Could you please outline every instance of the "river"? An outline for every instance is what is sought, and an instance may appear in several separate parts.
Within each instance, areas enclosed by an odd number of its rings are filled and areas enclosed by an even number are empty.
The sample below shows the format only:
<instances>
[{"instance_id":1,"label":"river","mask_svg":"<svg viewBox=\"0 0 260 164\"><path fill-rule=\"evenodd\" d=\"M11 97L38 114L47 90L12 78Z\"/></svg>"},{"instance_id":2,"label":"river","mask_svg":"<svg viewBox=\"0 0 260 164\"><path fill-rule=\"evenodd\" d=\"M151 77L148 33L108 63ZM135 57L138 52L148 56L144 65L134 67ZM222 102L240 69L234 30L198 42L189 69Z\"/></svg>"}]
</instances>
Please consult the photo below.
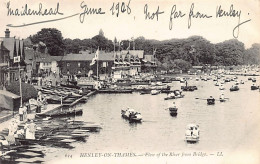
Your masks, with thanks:
<instances>
[{"instance_id":1,"label":"river","mask_svg":"<svg viewBox=\"0 0 260 164\"><path fill-rule=\"evenodd\" d=\"M211 153L215 155L219 152L224 154L222 160L227 159L231 156L234 151L238 151L243 154L255 151L259 146L258 138L259 134L259 127L258 122L259 118L260 94L259 90L252 91L250 87L253 83L246 79L249 77L239 76L238 80L244 80L245 84L239 84L240 91L229 92L229 89L234 82L232 81L228 83L224 84L225 90L219 90L219 87L214 85L216 82L212 80L204 81L196 81L194 77L188 81L188 85L196 85L199 89L192 92L183 92L184 98L172 100L163 100L168 95L162 93L158 95L141 95L137 92L132 94L98 94L91 97L86 104L81 105L84 111L82 116L74 119L100 124L102 128L99 133L91 133L86 143L77 142L72 145L76 147L73 150L46 148L45 153L44 161L49 162L57 161L60 159L64 159L67 154L73 156L72 160L78 159L82 153L115 153L119 152L124 153L134 153L138 155L143 155L146 153L156 154L160 152L174 152L178 153L189 152L205 152L209 157ZM193 144L189 144L184 141L185 128L189 123L194 123L200 125L200 142ZM130 123L121 116L121 109L129 107L141 113L143 117L143 123ZM207 105L206 100L201 100L210 96L218 99L221 93L225 93L225 97L229 98L225 103L216 101L215 105ZM174 117L170 115L169 111L165 109L171 106L174 101L178 109L178 114ZM175 81L169 84L174 89L180 89L181 83Z\"/></svg>"}]
</instances>

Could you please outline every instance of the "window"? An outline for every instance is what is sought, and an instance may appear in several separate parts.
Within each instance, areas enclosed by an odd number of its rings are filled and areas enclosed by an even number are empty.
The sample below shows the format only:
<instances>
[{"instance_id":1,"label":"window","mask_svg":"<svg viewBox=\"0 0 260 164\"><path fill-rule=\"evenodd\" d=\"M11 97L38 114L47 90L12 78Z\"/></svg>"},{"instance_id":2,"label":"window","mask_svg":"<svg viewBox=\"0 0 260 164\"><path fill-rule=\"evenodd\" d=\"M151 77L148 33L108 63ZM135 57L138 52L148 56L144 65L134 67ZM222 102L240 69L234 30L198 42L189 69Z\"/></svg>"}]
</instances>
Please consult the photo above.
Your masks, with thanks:
<instances>
[{"instance_id":1,"label":"window","mask_svg":"<svg viewBox=\"0 0 260 164\"><path fill-rule=\"evenodd\" d=\"M67 63L67 67L71 66L70 65L70 63Z\"/></svg>"}]
</instances>

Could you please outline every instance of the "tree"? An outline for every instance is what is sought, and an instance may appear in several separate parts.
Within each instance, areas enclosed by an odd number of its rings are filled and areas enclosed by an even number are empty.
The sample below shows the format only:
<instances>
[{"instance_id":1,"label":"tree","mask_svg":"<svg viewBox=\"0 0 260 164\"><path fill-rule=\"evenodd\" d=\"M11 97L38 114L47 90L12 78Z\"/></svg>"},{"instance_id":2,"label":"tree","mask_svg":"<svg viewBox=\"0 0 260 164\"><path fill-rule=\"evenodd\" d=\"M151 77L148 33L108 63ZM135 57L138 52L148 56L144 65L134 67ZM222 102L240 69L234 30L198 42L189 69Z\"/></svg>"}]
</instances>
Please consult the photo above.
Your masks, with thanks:
<instances>
[{"instance_id":1,"label":"tree","mask_svg":"<svg viewBox=\"0 0 260 164\"><path fill-rule=\"evenodd\" d=\"M39 42L43 42L46 46L50 55L56 56L60 56L64 55L64 51L65 47L63 42L63 38L61 32L58 30L54 28L44 28L40 30L42 31L36 32L38 33L30 37L31 40L33 44L38 44Z\"/></svg>"},{"instance_id":2,"label":"tree","mask_svg":"<svg viewBox=\"0 0 260 164\"><path fill-rule=\"evenodd\" d=\"M113 42L110 40L109 40L103 36L99 35L97 35L93 37L92 40L96 42L96 46L99 46L99 49L109 51L113 51Z\"/></svg>"},{"instance_id":3,"label":"tree","mask_svg":"<svg viewBox=\"0 0 260 164\"><path fill-rule=\"evenodd\" d=\"M253 44L250 48L245 51L244 60L244 64L260 64L260 44L258 43L254 43L256 44Z\"/></svg>"}]
</instances>

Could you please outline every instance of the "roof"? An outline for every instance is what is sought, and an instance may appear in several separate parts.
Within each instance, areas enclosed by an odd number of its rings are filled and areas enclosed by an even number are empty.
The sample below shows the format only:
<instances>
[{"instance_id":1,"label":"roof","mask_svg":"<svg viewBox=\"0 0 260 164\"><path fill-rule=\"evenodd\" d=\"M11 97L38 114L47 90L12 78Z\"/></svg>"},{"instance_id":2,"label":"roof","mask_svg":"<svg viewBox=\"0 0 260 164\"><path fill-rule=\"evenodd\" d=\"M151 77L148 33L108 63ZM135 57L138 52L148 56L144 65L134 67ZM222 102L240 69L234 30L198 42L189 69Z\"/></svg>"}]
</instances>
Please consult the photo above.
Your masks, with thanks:
<instances>
[{"instance_id":1,"label":"roof","mask_svg":"<svg viewBox=\"0 0 260 164\"><path fill-rule=\"evenodd\" d=\"M153 55L144 55L144 60L142 61L147 62L149 62L154 63L155 61L155 59Z\"/></svg>"},{"instance_id":2,"label":"roof","mask_svg":"<svg viewBox=\"0 0 260 164\"><path fill-rule=\"evenodd\" d=\"M94 53L90 54L68 54L63 57L62 61L91 61L94 57Z\"/></svg>"},{"instance_id":3,"label":"roof","mask_svg":"<svg viewBox=\"0 0 260 164\"><path fill-rule=\"evenodd\" d=\"M3 51L8 51L11 52L3 45L3 41L0 41L0 49Z\"/></svg>"},{"instance_id":4,"label":"roof","mask_svg":"<svg viewBox=\"0 0 260 164\"><path fill-rule=\"evenodd\" d=\"M140 58L144 58L144 50L128 50L130 51L126 50L122 50L121 53L122 54L127 54L129 52L130 55L137 56Z\"/></svg>"},{"instance_id":5,"label":"roof","mask_svg":"<svg viewBox=\"0 0 260 164\"><path fill-rule=\"evenodd\" d=\"M0 93L0 95L2 95L10 97L14 99L20 98L21 97L17 95L5 90L1 90Z\"/></svg>"},{"instance_id":6,"label":"roof","mask_svg":"<svg viewBox=\"0 0 260 164\"><path fill-rule=\"evenodd\" d=\"M83 54L68 54L63 57L62 61L92 61L93 57L94 59L95 53L87 54L89 53L85 53ZM99 56L98 60L107 61L114 61L114 53L112 52L108 52L101 51L99 52Z\"/></svg>"},{"instance_id":7,"label":"roof","mask_svg":"<svg viewBox=\"0 0 260 164\"><path fill-rule=\"evenodd\" d=\"M10 58L13 59L14 43L16 43L16 50L17 48L16 52L18 53L19 43L20 41L20 49L22 54L23 42L23 40L17 39L16 39L13 37L8 38L2 37L1 40L3 41L3 45L10 51Z\"/></svg>"},{"instance_id":8,"label":"roof","mask_svg":"<svg viewBox=\"0 0 260 164\"><path fill-rule=\"evenodd\" d=\"M25 49L25 61L27 64L31 63L31 62L33 59L34 56L34 60L37 62L48 62L57 61L61 60L63 56L51 56L51 55L47 53L43 53L36 51L35 51L32 49Z\"/></svg>"}]
</instances>

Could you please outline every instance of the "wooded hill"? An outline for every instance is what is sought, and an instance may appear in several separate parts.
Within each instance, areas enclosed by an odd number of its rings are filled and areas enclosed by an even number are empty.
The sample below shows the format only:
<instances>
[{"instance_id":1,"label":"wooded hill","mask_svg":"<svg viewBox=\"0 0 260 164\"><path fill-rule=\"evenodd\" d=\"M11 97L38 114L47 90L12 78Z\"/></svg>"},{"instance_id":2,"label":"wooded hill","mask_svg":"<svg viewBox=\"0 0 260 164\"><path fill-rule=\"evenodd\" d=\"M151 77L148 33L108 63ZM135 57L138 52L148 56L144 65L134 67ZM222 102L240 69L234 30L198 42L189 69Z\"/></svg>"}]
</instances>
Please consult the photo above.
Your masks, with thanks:
<instances>
[{"instance_id":1,"label":"wooded hill","mask_svg":"<svg viewBox=\"0 0 260 164\"><path fill-rule=\"evenodd\" d=\"M67 53L79 53L80 50L88 50L91 52L95 52L98 47L102 50L109 51L107 52L114 51L114 43L115 45L115 50L126 50L130 45L130 49L140 50L144 50L144 53L152 55L155 50L155 56L157 60L158 68L168 70L178 67L185 71L193 65L202 65L209 64L219 66L217 65L231 66L229 65L254 64L260 64L260 44L258 43L253 44L249 49L245 49L244 43L241 42L236 39L232 39L215 44L210 43L208 40L200 36L194 36L184 39L174 39L161 41L155 40L149 40L142 37L135 38L134 41L123 40L119 42L115 37L113 41L106 38L101 28L99 34L89 39L63 39L61 32L57 29L49 28L47 29L43 29L36 34L29 37L33 44L37 44L41 42L45 44L48 50L51 55L63 55Z\"/></svg>"}]
</instances>

